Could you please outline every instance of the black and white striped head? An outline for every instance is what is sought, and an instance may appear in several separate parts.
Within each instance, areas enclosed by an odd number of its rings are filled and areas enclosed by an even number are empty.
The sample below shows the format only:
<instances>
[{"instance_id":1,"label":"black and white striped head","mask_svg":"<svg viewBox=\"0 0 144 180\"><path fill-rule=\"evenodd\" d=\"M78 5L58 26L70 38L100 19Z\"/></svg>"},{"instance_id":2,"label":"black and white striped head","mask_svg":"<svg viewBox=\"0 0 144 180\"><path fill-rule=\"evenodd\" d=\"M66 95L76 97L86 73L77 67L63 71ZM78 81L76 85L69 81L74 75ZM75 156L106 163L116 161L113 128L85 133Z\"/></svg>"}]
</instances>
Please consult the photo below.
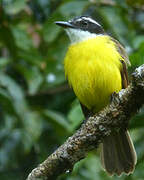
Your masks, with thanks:
<instances>
[{"instance_id":1,"label":"black and white striped head","mask_svg":"<svg viewBox=\"0 0 144 180\"><path fill-rule=\"evenodd\" d=\"M69 37L72 42L73 43L81 41L85 39L86 39L97 36L98 35L102 35L104 34L104 30L100 24L90 17L88 16L80 16L66 22L62 21L57 21L56 24L65 28L66 32L67 32Z\"/></svg>"}]
</instances>

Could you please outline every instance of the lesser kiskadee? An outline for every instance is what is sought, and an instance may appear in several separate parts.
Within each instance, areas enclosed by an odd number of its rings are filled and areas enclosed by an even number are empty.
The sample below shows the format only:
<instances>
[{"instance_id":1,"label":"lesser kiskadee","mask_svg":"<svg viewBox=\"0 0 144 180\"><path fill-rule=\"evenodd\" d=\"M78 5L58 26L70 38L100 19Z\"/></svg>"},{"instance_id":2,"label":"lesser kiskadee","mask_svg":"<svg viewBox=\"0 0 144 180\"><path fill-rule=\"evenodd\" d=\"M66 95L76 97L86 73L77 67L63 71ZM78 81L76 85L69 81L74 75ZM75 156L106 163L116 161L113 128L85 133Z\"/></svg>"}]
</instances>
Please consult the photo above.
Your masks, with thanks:
<instances>
[{"instance_id":1,"label":"lesser kiskadee","mask_svg":"<svg viewBox=\"0 0 144 180\"><path fill-rule=\"evenodd\" d=\"M124 49L120 43L116 40L104 32L104 30L101 25L89 16L80 16L82 17L77 17L67 22L59 21L55 23L58 25L64 27L71 41L71 43L66 54L64 62L65 74L71 87L73 88L75 94L81 103L84 114L87 116L87 113L91 112L95 113L103 109L106 105L110 103L110 98L113 92L119 92L122 88L126 88L128 85L128 79L126 67L130 64L128 57ZM120 129L122 130L112 132L111 135L103 139L102 144L101 158L102 164L105 170L111 175L115 174L120 175L124 172L128 174L132 173L135 167L136 161L136 153L132 142L127 129Z\"/></svg>"}]
</instances>

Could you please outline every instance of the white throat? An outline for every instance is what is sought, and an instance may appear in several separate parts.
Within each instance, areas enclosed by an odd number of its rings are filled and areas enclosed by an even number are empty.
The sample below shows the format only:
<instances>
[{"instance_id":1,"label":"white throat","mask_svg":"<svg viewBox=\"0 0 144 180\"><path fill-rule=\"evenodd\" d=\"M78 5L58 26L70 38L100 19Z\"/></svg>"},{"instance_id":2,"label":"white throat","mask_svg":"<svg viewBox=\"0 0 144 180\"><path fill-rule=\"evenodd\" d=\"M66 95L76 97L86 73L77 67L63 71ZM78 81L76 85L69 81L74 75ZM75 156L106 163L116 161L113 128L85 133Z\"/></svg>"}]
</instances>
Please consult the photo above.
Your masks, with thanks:
<instances>
[{"instance_id":1,"label":"white throat","mask_svg":"<svg viewBox=\"0 0 144 180\"><path fill-rule=\"evenodd\" d=\"M67 28L65 29L69 37L72 44L75 43L80 42L84 40L86 40L90 38L95 38L93 37L99 36L97 34L88 32L89 31L84 31L79 29Z\"/></svg>"}]
</instances>

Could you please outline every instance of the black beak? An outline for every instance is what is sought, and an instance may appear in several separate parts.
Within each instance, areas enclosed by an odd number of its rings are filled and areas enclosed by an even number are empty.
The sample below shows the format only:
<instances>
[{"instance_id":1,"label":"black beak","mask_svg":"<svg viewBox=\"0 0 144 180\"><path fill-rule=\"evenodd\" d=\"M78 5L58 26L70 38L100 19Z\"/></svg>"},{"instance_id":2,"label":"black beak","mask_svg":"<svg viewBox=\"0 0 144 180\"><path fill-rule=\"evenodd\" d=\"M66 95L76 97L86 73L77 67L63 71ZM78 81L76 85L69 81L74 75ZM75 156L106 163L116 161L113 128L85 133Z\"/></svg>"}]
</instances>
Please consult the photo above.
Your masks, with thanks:
<instances>
[{"instance_id":1,"label":"black beak","mask_svg":"<svg viewBox=\"0 0 144 180\"><path fill-rule=\"evenodd\" d=\"M70 22L59 21L56 21L55 24L65 28L74 28L74 24L73 26Z\"/></svg>"}]
</instances>

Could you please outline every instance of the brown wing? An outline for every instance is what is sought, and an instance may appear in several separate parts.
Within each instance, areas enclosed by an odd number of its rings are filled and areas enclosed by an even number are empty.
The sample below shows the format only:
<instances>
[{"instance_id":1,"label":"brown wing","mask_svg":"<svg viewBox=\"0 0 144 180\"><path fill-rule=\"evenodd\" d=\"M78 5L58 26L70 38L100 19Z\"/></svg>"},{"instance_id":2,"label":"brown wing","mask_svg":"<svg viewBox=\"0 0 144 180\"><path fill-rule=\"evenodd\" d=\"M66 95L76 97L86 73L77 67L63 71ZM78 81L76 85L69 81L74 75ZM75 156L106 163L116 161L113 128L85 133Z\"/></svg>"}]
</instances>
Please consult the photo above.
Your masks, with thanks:
<instances>
[{"instance_id":1,"label":"brown wing","mask_svg":"<svg viewBox=\"0 0 144 180\"><path fill-rule=\"evenodd\" d=\"M125 87L126 89L129 84L128 76L126 64L123 60L120 60L122 64L121 76L122 78L122 86L123 90Z\"/></svg>"},{"instance_id":2,"label":"brown wing","mask_svg":"<svg viewBox=\"0 0 144 180\"><path fill-rule=\"evenodd\" d=\"M120 42L115 39L111 37L111 39L115 44L118 51L121 55L123 59L124 59L127 66L130 66L132 64L130 62L127 54L124 47L119 43Z\"/></svg>"},{"instance_id":3,"label":"brown wing","mask_svg":"<svg viewBox=\"0 0 144 180\"><path fill-rule=\"evenodd\" d=\"M116 40L113 38L111 38L112 40L115 44L118 51L121 55L121 57L125 60L120 60L120 61L122 64L121 76L122 78L122 88L126 88L127 87L129 83L128 79L127 66L130 66L130 62L127 54L125 50L121 44Z\"/></svg>"}]
</instances>

